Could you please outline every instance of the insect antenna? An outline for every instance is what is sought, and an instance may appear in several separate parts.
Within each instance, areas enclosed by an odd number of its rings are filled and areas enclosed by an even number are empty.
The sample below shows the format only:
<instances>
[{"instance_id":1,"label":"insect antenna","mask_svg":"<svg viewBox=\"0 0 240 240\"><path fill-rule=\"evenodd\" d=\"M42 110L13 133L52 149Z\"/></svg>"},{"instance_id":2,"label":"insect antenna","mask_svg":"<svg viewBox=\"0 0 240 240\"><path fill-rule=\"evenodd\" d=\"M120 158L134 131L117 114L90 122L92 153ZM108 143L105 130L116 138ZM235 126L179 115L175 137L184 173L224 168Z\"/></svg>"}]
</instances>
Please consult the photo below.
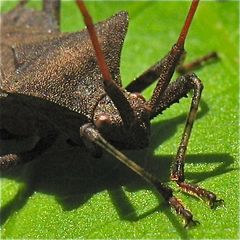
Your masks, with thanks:
<instances>
[{"instance_id":1,"label":"insect antenna","mask_svg":"<svg viewBox=\"0 0 240 240\"><path fill-rule=\"evenodd\" d=\"M91 17L83 1L81 0L76 0L76 2L82 14L89 33L92 44L95 51L96 56L99 67L101 72L103 76L103 81L105 90L113 102L116 108L117 108L122 119L125 127L128 128L134 120L135 119L133 111L127 99L123 93L121 89L113 80L108 67L105 60L103 52L100 45L94 25Z\"/></svg>"},{"instance_id":2,"label":"insect antenna","mask_svg":"<svg viewBox=\"0 0 240 240\"><path fill-rule=\"evenodd\" d=\"M193 0L189 11L184 24L178 39L176 44L179 45L184 46L185 40L193 18L195 13L200 0Z\"/></svg>"},{"instance_id":3,"label":"insect antenna","mask_svg":"<svg viewBox=\"0 0 240 240\"><path fill-rule=\"evenodd\" d=\"M163 95L170 82L175 70L179 63L181 58L185 52L184 49L184 45L193 17L195 13L200 0L192 0L191 6L189 10L184 24L177 41L174 45L171 50L161 62L162 66L164 66L164 67L160 73L158 78L158 82L155 88L152 96L150 100L147 104L150 110L150 119L158 115L161 110L159 108L161 101Z\"/></svg>"}]
</instances>

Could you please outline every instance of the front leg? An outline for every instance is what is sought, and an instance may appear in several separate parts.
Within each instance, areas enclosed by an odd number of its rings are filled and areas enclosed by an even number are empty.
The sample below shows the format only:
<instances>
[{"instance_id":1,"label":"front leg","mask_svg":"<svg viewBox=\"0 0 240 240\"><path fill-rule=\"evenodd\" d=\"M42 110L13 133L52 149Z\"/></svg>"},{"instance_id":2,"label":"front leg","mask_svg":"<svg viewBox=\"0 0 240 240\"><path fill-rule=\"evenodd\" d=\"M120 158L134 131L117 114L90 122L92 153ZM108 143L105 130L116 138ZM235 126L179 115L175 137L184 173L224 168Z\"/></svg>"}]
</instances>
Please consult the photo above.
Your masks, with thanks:
<instances>
[{"instance_id":1,"label":"front leg","mask_svg":"<svg viewBox=\"0 0 240 240\"><path fill-rule=\"evenodd\" d=\"M176 212L178 214L184 219L186 227L192 225L196 225L198 222L194 220L191 212L185 208L181 201L174 196L171 188L164 184L159 181L157 177L153 176L153 175L131 160L125 155L104 139L93 124L89 123L84 125L80 128L80 134L84 141L92 145L96 145L103 149L112 155L132 170L139 175L149 183L155 187L158 192L165 200Z\"/></svg>"},{"instance_id":2,"label":"front leg","mask_svg":"<svg viewBox=\"0 0 240 240\"><path fill-rule=\"evenodd\" d=\"M199 104L203 87L202 83L201 82L194 73L190 75L186 75L181 79L185 80L185 85L181 86L175 86L176 90L176 92L180 92L184 90L188 90L193 89L193 95L188 117L187 116L185 127L182 136L181 142L178 149L177 154L172 170L171 179L176 181L179 182L184 182L184 164L186 152L194 121L196 117ZM179 85L183 83L183 81L176 81Z\"/></svg>"},{"instance_id":3,"label":"front leg","mask_svg":"<svg viewBox=\"0 0 240 240\"><path fill-rule=\"evenodd\" d=\"M191 105L182 136L182 138L178 149L177 154L172 166L171 176L171 180L175 181L178 185L183 191L196 196L208 202L211 207L213 207L218 204L224 200L218 200L215 194L196 185L190 184L185 181L184 167L186 152L194 121L196 117L199 104L203 87L201 82L195 74L187 74L180 77L174 82L170 84L163 95L158 107L157 112L160 113L167 108L172 104L178 102L182 97L186 96L189 91L193 89L193 95Z\"/></svg>"}]
</instances>

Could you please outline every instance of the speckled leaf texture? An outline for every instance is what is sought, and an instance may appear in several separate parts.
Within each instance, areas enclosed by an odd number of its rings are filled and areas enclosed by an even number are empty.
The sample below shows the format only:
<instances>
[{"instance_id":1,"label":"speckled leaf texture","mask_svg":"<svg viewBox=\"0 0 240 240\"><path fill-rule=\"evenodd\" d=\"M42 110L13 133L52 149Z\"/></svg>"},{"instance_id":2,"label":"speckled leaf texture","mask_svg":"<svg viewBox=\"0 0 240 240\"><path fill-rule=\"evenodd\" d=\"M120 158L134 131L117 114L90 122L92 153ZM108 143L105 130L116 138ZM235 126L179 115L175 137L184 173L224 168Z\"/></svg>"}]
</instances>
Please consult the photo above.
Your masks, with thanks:
<instances>
[{"instance_id":1,"label":"speckled leaf texture","mask_svg":"<svg viewBox=\"0 0 240 240\"><path fill-rule=\"evenodd\" d=\"M210 52L217 51L221 60L197 70L196 73L203 82L204 88L199 114L192 132L186 162L186 177L190 182L198 184L214 192L225 201L223 206L213 210L200 200L180 192L174 184L169 182L170 165L179 144L191 98L185 98L152 121L152 133L150 146L146 150L125 152L132 159L156 174L162 181L167 182L174 188L176 196L180 197L201 224L191 229L184 229L181 219L173 213L151 187L112 157L106 154L100 159L91 158L85 150L77 147L69 147L61 138L51 150L27 165L18 167L1 175L1 237L15 239L58 239L69 238L155 239L239 239L239 194L238 135L238 81L239 5L238 1L218 1L201 1L186 43L187 62ZM125 85L166 54L177 38L185 18L190 2L182 1L87 1L87 5L95 22L105 19L120 10L128 10L130 17L129 29L123 48L121 62L121 76ZM62 31L77 31L83 27L83 22L74 1L66 1L62 3L61 21ZM16 2L2 1L2 12L10 9ZM147 100L151 95L154 85L143 93ZM28 6L40 8L40 4L32 0Z\"/></svg>"}]
</instances>

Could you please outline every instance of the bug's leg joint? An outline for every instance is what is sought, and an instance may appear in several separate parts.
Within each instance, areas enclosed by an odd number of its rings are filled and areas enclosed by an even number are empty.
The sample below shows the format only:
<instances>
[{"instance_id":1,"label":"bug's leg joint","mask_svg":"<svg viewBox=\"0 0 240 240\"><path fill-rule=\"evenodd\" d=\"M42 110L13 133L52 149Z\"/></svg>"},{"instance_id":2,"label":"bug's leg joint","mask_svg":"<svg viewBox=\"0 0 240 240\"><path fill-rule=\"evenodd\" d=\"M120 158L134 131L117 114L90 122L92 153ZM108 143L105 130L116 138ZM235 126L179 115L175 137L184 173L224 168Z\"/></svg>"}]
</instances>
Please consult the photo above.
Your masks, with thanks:
<instances>
[{"instance_id":1,"label":"bug's leg joint","mask_svg":"<svg viewBox=\"0 0 240 240\"><path fill-rule=\"evenodd\" d=\"M193 219L193 216L191 212L184 207L184 206L179 199L173 196L168 200L169 205L175 209L176 213L182 216L185 222L185 228L194 226L200 223L198 221Z\"/></svg>"},{"instance_id":2,"label":"bug's leg joint","mask_svg":"<svg viewBox=\"0 0 240 240\"><path fill-rule=\"evenodd\" d=\"M98 139L98 135L96 131L94 130L93 125L94 124L88 123L86 124L85 124L81 127L80 128L80 136L81 136L84 143L84 144L89 151L92 155L94 157L98 158L102 156L102 151L101 149L96 143Z\"/></svg>"}]
</instances>

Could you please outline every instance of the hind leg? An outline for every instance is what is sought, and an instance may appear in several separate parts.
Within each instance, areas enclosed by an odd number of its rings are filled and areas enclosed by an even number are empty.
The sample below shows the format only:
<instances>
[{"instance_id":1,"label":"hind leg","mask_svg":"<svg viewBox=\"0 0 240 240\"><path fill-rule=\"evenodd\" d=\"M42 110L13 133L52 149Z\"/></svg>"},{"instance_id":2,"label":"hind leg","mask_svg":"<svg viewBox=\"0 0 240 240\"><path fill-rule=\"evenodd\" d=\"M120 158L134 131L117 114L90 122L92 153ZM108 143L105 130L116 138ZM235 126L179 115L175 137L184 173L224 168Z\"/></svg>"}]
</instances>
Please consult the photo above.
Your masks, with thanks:
<instances>
[{"instance_id":1,"label":"hind leg","mask_svg":"<svg viewBox=\"0 0 240 240\"><path fill-rule=\"evenodd\" d=\"M7 153L11 149L8 149L4 148L4 144L1 144L2 148L1 150L0 163L0 170L3 170L11 168L19 164L23 164L28 162L32 160L44 152L49 148L52 146L56 139L57 135L56 133L52 133L45 137L37 141L37 142L33 148L29 150L21 151L23 152L18 152L18 149L14 148L14 146L12 146L12 151L16 150L15 151L15 153ZM8 141L9 143L9 138L8 140L4 139L5 140L1 139L1 143L5 141L5 142ZM24 145L24 140L26 144L26 138L20 142ZM31 137L27 139L34 139Z\"/></svg>"},{"instance_id":2,"label":"hind leg","mask_svg":"<svg viewBox=\"0 0 240 240\"><path fill-rule=\"evenodd\" d=\"M202 67L206 64L209 64L219 59L218 54L216 52L212 52L199 58L194 60L194 61L184 64L183 63L179 65L176 69L177 72L181 74L183 74L191 72Z\"/></svg>"},{"instance_id":3,"label":"hind leg","mask_svg":"<svg viewBox=\"0 0 240 240\"><path fill-rule=\"evenodd\" d=\"M133 81L125 88L130 92L141 92L157 80L164 68L164 64L163 60L160 60L160 61L156 63L153 65ZM215 61L219 58L216 52L212 52L197 59L191 62L184 64L186 53L184 52L181 57L181 59L178 66L176 67L176 71L181 74L183 74L191 72L207 64L211 63Z\"/></svg>"}]
</instances>

